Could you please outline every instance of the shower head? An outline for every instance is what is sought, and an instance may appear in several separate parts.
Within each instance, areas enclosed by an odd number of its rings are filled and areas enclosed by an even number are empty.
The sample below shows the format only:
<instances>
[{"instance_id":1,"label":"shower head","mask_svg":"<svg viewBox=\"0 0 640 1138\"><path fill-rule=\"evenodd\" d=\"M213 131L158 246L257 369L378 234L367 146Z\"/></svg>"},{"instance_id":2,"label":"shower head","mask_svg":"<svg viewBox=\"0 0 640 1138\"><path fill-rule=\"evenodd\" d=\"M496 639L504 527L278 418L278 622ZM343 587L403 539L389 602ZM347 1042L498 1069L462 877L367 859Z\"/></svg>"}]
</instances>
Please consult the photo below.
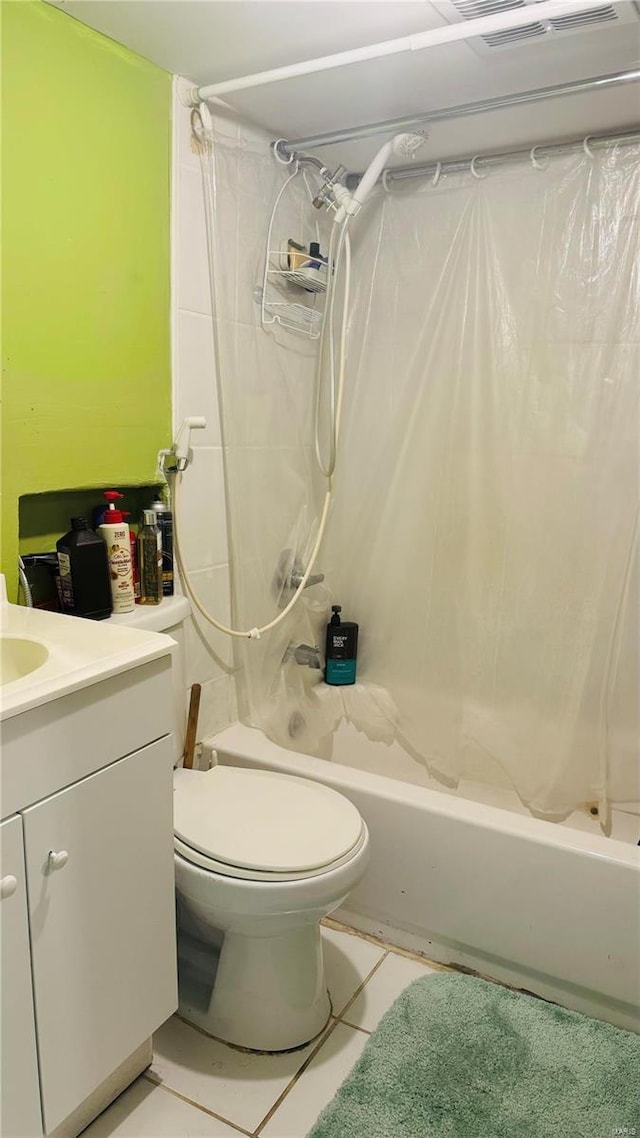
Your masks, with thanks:
<instances>
[{"instance_id":1,"label":"shower head","mask_svg":"<svg viewBox=\"0 0 640 1138\"><path fill-rule=\"evenodd\" d=\"M376 183L389 159L392 155L403 158L413 158L418 150L424 143L428 137L426 132L408 132L397 134L382 146L369 165L352 195L346 190L341 191L341 187L334 187L340 206L337 216L337 220L341 220L347 215L355 215L360 209Z\"/></svg>"},{"instance_id":2,"label":"shower head","mask_svg":"<svg viewBox=\"0 0 640 1138\"><path fill-rule=\"evenodd\" d=\"M394 155L399 157L412 159L420 148L426 141L428 137L428 131L414 132L400 133L394 136L391 142L391 148Z\"/></svg>"}]
</instances>

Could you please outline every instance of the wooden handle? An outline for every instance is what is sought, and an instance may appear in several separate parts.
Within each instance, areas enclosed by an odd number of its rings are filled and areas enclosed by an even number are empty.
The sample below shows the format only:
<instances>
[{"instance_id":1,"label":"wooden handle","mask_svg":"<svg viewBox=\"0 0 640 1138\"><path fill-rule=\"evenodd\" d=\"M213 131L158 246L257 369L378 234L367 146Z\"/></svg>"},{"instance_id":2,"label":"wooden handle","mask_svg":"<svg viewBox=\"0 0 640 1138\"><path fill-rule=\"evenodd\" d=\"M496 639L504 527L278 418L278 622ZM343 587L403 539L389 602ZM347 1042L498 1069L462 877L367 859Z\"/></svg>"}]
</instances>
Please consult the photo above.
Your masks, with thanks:
<instances>
[{"instance_id":1,"label":"wooden handle","mask_svg":"<svg viewBox=\"0 0 640 1138\"><path fill-rule=\"evenodd\" d=\"M183 758L183 764L185 768L192 769L194 756L201 692L201 685L195 682L191 687L191 690Z\"/></svg>"}]
</instances>

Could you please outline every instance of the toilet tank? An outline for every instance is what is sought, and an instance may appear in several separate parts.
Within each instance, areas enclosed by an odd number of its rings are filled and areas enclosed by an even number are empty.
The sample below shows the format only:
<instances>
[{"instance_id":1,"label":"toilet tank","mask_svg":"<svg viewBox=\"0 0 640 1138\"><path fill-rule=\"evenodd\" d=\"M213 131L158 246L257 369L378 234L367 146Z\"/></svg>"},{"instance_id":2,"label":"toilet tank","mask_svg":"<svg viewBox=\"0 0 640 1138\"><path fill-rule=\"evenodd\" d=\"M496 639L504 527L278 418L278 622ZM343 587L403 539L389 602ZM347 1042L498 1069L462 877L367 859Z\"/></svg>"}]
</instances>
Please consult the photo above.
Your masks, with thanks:
<instances>
[{"instance_id":1,"label":"toilet tank","mask_svg":"<svg viewBox=\"0 0 640 1138\"><path fill-rule=\"evenodd\" d=\"M135 627L148 631L162 632L170 636L178 646L172 656L172 679L175 758L177 762L183 754L186 719L187 699L185 664L185 623L191 612L190 600L183 596L175 595L163 598L159 605L136 605L132 612L124 614L113 614L108 619L110 623Z\"/></svg>"}]
</instances>

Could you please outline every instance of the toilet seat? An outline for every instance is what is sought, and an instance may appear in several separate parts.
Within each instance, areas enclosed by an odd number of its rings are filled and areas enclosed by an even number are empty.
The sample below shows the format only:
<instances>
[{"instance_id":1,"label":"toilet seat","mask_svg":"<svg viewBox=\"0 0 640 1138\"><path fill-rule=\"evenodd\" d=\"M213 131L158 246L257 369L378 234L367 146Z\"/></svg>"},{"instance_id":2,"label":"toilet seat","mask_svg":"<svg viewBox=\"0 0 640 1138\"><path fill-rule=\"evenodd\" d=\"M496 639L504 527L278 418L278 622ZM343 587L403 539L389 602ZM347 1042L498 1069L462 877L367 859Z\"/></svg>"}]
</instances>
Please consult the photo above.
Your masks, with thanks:
<instances>
[{"instance_id":1,"label":"toilet seat","mask_svg":"<svg viewBox=\"0 0 640 1138\"><path fill-rule=\"evenodd\" d=\"M354 847L338 860L318 868L306 871L282 873L249 869L218 861L207 857L174 835L174 851L190 863L210 872L226 877L242 880L248 880L268 883L289 882L314 878L340 867L348 862L360 851L366 840L366 834L364 827L359 839Z\"/></svg>"},{"instance_id":2,"label":"toilet seat","mask_svg":"<svg viewBox=\"0 0 640 1138\"><path fill-rule=\"evenodd\" d=\"M366 838L366 829L356 808L342 795L321 784L297 777L268 771L219 765L207 772L176 770L174 784L174 844L176 852L186 860L211 872L230 877L269 882L296 880L320 875L345 863L358 852Z\"/></svg>"}]
</instances>

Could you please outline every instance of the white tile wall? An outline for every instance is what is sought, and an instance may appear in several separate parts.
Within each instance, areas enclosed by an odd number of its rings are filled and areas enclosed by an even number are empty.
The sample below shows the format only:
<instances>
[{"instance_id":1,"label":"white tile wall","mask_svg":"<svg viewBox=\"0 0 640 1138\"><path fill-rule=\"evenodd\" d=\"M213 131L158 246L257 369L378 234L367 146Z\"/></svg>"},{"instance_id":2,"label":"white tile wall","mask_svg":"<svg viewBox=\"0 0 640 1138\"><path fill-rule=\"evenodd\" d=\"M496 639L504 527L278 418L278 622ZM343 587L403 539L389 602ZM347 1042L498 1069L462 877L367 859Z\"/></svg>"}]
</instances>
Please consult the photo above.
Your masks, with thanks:
<instances>
[{"instance_id":1,"label":"white tile wall","mask_svg":"<svg viewBox=\"0 0 640 1138\"><path fill-rule=\"evenodd\" d=\"M228 538L222 444L227 446L227 472L233 492L236 555L241 576L238 604L248 626L272 615L272 579L282 550L290 547L309 526L307 502L313 475L309 455L315 343L274 328L268 336L259 327L253 288L262 280L265 235L273 194L273 171L268 160L268 185L265 181L270 136L233 115L215 115L217 184L216 227L224 274L218 297L218 331L225 368L226 402L221 426L214 350L203 194L199 159L191 140L190 111L180 100L181 79L174 82L173 177L173 293L172 297L174 426L177 431L186 415L205 415L208 428L192 435L193 459L182 480L178 523L182 550L196 592L208 611L225 623L231 623ZM203 684L198 737L203 738L234 720L237 706L235 683L243 673L233 670L233 642L195 612L186 630L186 680ZM293 195L283 207L278 236L302 232L303 197Z\"/></svg>"},{"instance_id":2,"label":"white tile wall","mask_svg":"<svg viewBox=\"0 0 640 1138\"><path fill-rule=\"evenodd\" d=\"M199 161L191 142L190 112L179 99L180 80L174 81L172 209L173 225L172 273L173 385L174 431L188 415L205 415L208 428L193 435L193 460L182 482L180 533L184 557L198 595L206 608L223 623L230 623L229 559L220 420L214 355L204 211ZM231 723L237 716L233 674L233 648L231 639L215 631L195 610L185 626L186 686L198 681L202 686L198 737L203 738ZM218 131L234 139L239 129L233 118L216 120Z\"/></svg>"},{"instance_id":3,"label":"white tile wall","mask_svg":"<svg viewBox=\"0 0 640 1138\"><path fill-rule=\"evenodd\" d=\"M198 446L221 447L221 438L217 387L216 383L211 320L209 316L183 309L177 308L174 323L176 368L175 381L175 420L178 425L186 417L192 415L205 415L208 427L197 435Z\"/></svg>"}]
</instances>

